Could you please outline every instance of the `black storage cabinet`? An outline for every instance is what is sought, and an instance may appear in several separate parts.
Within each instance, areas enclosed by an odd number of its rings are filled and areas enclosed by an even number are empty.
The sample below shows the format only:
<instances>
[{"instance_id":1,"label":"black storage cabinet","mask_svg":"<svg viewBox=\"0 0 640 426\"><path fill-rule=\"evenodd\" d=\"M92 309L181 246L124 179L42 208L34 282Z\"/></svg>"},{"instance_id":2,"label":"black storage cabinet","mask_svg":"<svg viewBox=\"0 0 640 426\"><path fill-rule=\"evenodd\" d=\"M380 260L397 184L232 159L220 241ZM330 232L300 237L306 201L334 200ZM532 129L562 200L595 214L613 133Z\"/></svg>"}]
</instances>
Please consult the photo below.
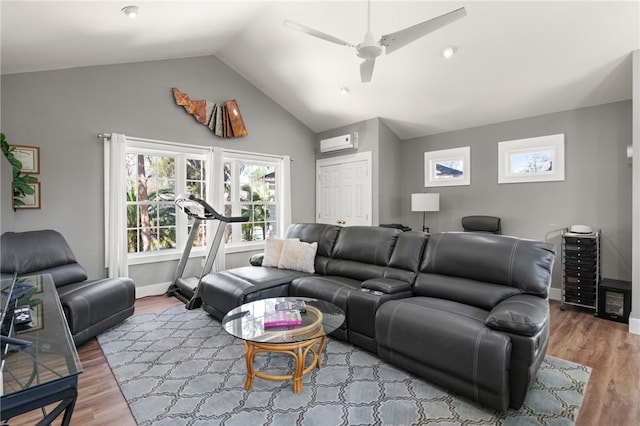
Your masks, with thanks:
<instances>
[{"instance_id":1,"label":"black storage cabinet","mask_svg":"<svg viewBox=\"0 0 640 426\"><path fill-rule=\"evenodd\" d=\"M601 279L600 256L600 231L587 234L572 233L565 230L562 234L562 269L563 273L561 309L564 309L564 305L573 305L594 310L597 314L598 306L598 286Z\"/></svg>"}]
</instances>

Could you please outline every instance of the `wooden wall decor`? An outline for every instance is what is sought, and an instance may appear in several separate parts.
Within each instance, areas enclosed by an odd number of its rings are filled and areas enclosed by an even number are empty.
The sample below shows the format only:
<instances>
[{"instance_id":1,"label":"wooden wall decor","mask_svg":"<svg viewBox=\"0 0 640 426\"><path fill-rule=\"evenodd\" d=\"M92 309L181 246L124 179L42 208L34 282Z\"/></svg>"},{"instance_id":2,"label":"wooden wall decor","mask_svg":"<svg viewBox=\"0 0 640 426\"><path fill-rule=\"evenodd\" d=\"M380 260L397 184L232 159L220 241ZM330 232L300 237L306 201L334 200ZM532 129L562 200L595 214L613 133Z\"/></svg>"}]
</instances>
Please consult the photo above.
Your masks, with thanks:
<instances>
[{"instance_id":1,"label":"wooden wall decor","mask_svg":"<svg viewBox=\"0 0 640 426\"><path fill-rule=\"evenodd\" d=\"M219 103L203 100L192 100L185 94L179 91L179 88L172 88L176 104L184 107L187 113L193 115L196 120L201 124L206 125L217 136L224 138L234 138L246 136L248 133L245 126L236 99L228 100L223 103Z\"/></svg>"}]
</instances>

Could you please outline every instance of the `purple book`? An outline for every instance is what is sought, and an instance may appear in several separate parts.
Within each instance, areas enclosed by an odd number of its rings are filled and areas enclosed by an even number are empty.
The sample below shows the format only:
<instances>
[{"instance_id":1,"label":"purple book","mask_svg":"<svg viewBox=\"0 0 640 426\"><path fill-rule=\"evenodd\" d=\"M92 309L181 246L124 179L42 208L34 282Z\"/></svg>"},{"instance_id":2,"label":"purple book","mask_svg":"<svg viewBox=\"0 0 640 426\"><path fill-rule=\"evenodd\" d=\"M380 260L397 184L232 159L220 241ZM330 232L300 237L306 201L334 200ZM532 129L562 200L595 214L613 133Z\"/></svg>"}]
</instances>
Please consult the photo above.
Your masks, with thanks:
<instances>
[{"instance_id":1,"label":"purple book","mask_svg":"<svg viewBox=\"0 0 640 426\"><path fill-rule=\"evenodd\" d=\"M302 324L302 320L299 311L295 310L282 310L272 312L265 315L264 323L264 327L268 328L284 326L296 326Z\"/></svg>"}]
</instances>

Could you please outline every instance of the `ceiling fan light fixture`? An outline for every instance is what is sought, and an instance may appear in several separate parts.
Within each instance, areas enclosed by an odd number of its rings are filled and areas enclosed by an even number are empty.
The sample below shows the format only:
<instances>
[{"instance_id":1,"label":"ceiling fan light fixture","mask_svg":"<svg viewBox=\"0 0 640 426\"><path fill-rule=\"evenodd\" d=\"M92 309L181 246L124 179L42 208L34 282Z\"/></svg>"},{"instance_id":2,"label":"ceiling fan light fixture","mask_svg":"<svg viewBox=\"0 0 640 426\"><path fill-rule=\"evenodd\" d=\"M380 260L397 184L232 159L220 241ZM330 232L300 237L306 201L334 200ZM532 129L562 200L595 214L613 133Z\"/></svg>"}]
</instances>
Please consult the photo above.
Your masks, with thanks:
<instances>
[{"instance_id":1,"label":"ceiling fan light fixture","mask_svg":"<svg viewBox=\"0 0 640 426\"><path fill-rule=\"evenodd\" d=\"M443 48L441 53L442 55L445 59L449 59L454 56L454 55L457 51L457 48L454 46L448 46L444 48Z\"/></svg>"},{"instance_id":2,"label":"ceiling fan light fixture","mask_svg":"<svg viewBox=\"0 0 640 426\"><path fill-rule=\"evenodd\" d=\"M121 9L121 11L131 19L133 19L137 18L139 8L137 7L139 6L135 6L131 5L133 6L127 6Z\"/></svg>"}]
</instances>

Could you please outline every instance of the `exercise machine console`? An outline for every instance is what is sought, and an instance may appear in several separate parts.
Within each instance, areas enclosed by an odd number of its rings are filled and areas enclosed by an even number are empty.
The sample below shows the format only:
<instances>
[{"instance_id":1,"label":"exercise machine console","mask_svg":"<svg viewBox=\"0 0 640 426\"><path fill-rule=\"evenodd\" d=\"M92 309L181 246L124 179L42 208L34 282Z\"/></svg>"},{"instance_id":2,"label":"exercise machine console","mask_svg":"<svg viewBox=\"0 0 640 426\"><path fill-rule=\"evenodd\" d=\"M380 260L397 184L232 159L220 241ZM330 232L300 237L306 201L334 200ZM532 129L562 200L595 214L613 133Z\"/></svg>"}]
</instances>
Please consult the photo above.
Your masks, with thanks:
<instances>
[{"instance_id":1,"label":"exercise machine console","mask_svg":"<svg viewBox=\"0 0 640 426\"><path fill-rule=\"evenodd\" d=\"M186 245L173 277L172 283L166 293L167 296L174 296L184 302L186 309L194 309L200 307L202 302L198 294L198 289L201 279L210 272L223 237L225 229L227 223L242 222L248 222L249 217L229 217L221 215L211 206L203 200L197 198L192 195L184 195L177 198L174 203L183 210L194 221ZM206 257L202 270L199 277L183 277L184 272L187 262L201 223L210 220L218 220L215 236Z\"/></svg>"}]
</instances>

